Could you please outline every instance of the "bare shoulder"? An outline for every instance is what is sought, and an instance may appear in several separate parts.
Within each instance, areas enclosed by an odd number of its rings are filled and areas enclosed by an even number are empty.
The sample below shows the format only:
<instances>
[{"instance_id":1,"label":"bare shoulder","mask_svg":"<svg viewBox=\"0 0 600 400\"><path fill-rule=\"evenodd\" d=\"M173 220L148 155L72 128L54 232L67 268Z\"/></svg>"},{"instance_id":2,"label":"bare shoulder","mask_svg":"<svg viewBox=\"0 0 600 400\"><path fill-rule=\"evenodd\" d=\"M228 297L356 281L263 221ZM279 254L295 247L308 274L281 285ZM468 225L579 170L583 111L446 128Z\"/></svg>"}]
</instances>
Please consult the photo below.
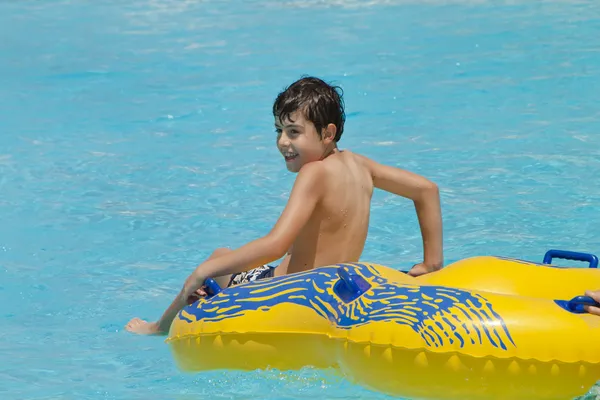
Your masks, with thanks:
<instances>
[{"instance_id":1,"label":"bare shoulder","mask_svg":"<svg viewBox=\"0 0 600 400\"><path fill-rule=\"evenodd\" d=\"M296 180L299 180L302 176L302 179L309 180L323 178L327 172L327 169L325 163L321 161L311 162L306 164L301 167Z\"/></svg>"},{"instance_id":2,"label":"bare shoulder","mask_svg":"<svg viewBox=\"0 0 600 400\"><path fill-rule=\"evenodd\" d=\"M356 160L356 162L362 166L364 168L372 175L378 164L378 163L371 159L365 156L345 150L344 152L347 153Z\"/></svg>"},{"instance_id":3,"label":"bare shoulder","mask_svg":"<svg viewBox=\"0 0 600 400\"><path fill-rule=\"evenodd\" d=\"M336 179L343 175L351 175L361 180L372 180L377 167L376 163L367 157L347 150L343 150L335 155L335 157L329 157L321 162L325 167L324 175L322 177L323 179L327 178Z\"/></svg>"},{"instance_id":4,"label":"bare shoulder","mask_svg":"<svg viewBox=\"0 0 600 400\"><path fill-rule=\"evenodd\" d=\"M318 162L313 162L303 165L297 175L295 181L294 186L302 190L306 190L313 191L318 188L323 186L323 183L327 176L327 169L323 162L317 161Z\"/></svg>"}]
</instances>

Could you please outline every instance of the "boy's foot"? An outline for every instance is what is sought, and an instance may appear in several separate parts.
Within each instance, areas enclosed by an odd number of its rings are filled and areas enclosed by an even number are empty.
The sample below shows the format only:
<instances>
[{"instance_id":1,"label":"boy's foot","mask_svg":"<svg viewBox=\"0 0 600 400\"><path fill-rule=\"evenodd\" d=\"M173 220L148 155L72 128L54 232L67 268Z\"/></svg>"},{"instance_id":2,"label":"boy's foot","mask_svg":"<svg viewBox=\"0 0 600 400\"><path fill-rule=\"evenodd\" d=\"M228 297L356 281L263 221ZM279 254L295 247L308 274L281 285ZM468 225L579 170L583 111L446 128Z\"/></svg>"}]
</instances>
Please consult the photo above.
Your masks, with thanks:
<instances>
[{"instance_id":1,"label":"boy's foot","mask_svg":"<svg viewBox=\"0 0 600 400\"><path fill-rule=\"evenodd\" d=\"M128 322L125 328L126 330L133 333L145 335L152 335L163 334L160 332L158 324L155 322L148 322L143 320L139 318L134 318Z\"/></svg>"}]
</instances>

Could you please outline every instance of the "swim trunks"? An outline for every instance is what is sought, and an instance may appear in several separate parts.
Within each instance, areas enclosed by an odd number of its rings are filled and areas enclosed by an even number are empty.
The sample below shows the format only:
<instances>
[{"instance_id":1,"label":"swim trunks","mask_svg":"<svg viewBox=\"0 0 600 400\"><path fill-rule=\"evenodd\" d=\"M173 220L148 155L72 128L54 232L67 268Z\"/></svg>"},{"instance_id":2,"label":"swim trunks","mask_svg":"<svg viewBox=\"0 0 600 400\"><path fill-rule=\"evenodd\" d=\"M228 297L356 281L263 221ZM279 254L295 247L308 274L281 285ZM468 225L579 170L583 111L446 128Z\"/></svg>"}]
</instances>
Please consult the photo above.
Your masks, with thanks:
<instances>
[{"instance_id":1,"label":"swim trunks","mask_svg":"<svg viewBox=\"0 0 600 400\"><path fill-rule=\"evenodd\" d=\"M263 265L263 266L239 273L233 274L231 278L227 287L238 285L244 283L253 282L257 280L273 277L275 268L269 265Z\"/></svg>"}]
</instances>

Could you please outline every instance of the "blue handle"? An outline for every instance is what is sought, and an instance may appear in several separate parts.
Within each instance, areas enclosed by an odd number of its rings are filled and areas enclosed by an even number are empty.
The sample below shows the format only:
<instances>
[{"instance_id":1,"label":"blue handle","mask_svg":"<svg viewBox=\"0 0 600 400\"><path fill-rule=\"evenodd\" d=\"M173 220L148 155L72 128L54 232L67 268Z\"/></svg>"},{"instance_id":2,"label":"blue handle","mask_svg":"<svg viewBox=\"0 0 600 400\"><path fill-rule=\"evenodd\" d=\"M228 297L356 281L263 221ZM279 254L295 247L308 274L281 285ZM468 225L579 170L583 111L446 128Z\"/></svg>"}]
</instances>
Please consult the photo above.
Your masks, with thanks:
<instances>
[{"instance_id":1,"label":"blue handle","mask_svg":"<svg viewBox=\"0 0 600 400\"><path fill-rule=\"evenodd\" d=\"M346 270L342 268L338 268L337 273L339 277L343 280L347 287L350 291L356 293L360 292L360 288L351 275Z\"/></svg>"},{"instance_id":2,"label":"blue handle","mask_svg":"<svg viewBox=\"0 0 600 400\"><path fill-rule=\"evenodd\" d=\"M578 261L589 262L589 268L598 268L598 257L593 254L561 250L555 250L553 249L546 252L543 261L544 264L551 264L553 258L563 259L570 260Z\"/></svg>"},{"instance_id":3,"label":"blue handle","mask_svg":"<svg viewBox=\"0 0 600 400\"><path fill-rule=\"evenodd\" d=\"M596 302L592 297L586 296L577 296L568 301L560 300L555 300L556 303L561 307L570 312L579 314L586 313L584 306L591 306L600 307L600 303Z\"/></svg>"},{"instance_id":4,"label":"blue handle","mask_svg":"<svg viewBox=\"0 0 600 400\"><path fill-rule=\"evenodd\" d=\"M341 267L338 267L337 273L340 279L334 286L333 291L339 296L341 300L347 303L356 299L368 290L371 286L364 278L359 275L351 275L348 271Z\"/></svg>"},{"instance_id":5,"label":"blue handle","mask_svg":"<svg viewBox=\"0 0 600 400\"><path fill-rule=\"evenodd\" d=\"M219 285L213 278L210 278L205 280L204 285L208 288L207 293L209 297L216 295L222 291L221 287Z\"/></svg>"}]
</instances>

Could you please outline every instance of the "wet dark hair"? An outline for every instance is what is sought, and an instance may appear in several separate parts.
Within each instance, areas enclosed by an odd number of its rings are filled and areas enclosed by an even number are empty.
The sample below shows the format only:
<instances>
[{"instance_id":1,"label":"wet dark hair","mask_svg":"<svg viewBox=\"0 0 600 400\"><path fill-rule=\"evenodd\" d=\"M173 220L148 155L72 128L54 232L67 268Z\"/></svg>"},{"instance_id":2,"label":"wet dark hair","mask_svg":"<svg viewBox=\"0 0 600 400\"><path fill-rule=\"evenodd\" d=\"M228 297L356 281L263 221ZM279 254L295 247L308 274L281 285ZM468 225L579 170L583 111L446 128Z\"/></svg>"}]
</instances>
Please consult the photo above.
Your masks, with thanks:
<instances>
[{"instance_id":1,"label":"wet dark hair","mask_svg":"<svg viewBox=\"0 0 600 400\"><path fill-rule=\"evenodd\" d=\"M343 90L337 86L332 86L318 78L312 77L303 77L288 87L278 95L273 104L273 116L281 121L286 119L290 119L290 114L300 110L306 119L313 123L319 135L322 133L322 129L332 122L336 127L336 134L334 140L336 143L341 138L343 131L345 119L345 115L343 97Z\"/></svg>"}]
</instances>

